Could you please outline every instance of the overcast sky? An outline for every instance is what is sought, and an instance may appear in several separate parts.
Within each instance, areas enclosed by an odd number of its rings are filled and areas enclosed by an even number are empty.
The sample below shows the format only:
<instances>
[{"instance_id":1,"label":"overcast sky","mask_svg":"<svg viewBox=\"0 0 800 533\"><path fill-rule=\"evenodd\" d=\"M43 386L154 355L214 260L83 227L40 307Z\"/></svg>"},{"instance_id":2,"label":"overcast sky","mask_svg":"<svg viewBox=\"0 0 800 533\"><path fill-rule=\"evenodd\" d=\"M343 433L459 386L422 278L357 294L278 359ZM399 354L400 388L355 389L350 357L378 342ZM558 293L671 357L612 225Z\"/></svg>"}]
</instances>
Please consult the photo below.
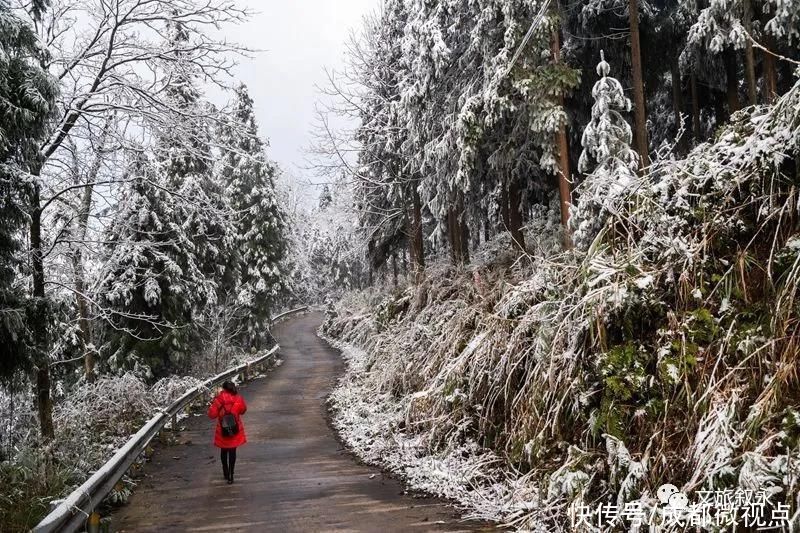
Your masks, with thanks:
<instances>
[{"instance_id":1,"label":"overcast sky","mask_svg":"<svg viewBox=\"0 0 800 533\"><path fill-rule=\"evenodd\" d=\"M280 164L283 169L299 177L311 177L301 168L304 164L304 151L311 143L310 131L314 116L314 103L320 97L314 84L325 84L325 68L339 68L343 63L344 44L351 30L359 28L363 16L378 7L380 0L238 0L237 4L257 12L247 24L226 29L226 37L248 47L263 50L251 60L242 60L236 76L247 84L254 100L260 132L270 140L269 156Z\"/></svg>"}]
</instances>

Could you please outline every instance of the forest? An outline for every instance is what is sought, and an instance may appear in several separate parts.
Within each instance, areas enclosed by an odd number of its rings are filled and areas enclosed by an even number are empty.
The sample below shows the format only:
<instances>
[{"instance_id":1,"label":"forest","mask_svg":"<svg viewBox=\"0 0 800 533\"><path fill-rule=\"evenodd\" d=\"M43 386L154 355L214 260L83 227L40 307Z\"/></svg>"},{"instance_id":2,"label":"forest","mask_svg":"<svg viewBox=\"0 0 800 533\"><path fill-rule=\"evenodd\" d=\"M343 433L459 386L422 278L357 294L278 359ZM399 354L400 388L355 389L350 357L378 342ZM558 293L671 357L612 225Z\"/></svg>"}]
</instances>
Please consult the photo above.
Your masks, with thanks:
<instances>
[{"instance_id":1,"label":"forest","mask_svg":"<svg viewBox=\"0 0 800 533\"><path fill-rule=\"evenodd\" d=\"M288 247L293 217L288 189L280 184L280 170L266 157L264 140L259 138L248 88L230 77L235 61L251 52L212 33L216 28L241 22L249 14L229 1L196 2L191 0L39 1L0 5L0 189L0 360L2 427L0 434L0 530L28 530L48 507L48 503L106 460L108 452L123 442L150 413L206 375L271 342L266 325L271 314L291 300L293 267ZM203 89L211 86L225 91L229 102L220 108L204 98Z\"/></svg>"},{"instance_id":2,"label":"forest","mask_svg":"<svg viewBox=\"0 0 800 533\"><path fill-rule=\"evenodd\" d=\"M345 354L349 371L331 399L337 430L362 459L399 473L411 486L457 501L468 515L525 531L682 531L689 525L712 532L759 526L787 531L800 527L798 504L798 275L800 268L797 184L800 177L800 4L792 1L654 1L388 0L351 40L348 68L330 75L329 93L342 103L327 110L358 120L352 131L322 136L319 153L358 155L342 170L352 184L353 214L373 282L331 304L322 333ZM656 497L665 484L690 496L691 506L675 510ZM760 516L707 503L733 498L753 505L760 493Z\"/></svg>"},{"instance_id":3,"label":"forest","mask_svg":"<svg viewBox=\"0 0 800 533\"><path fill-rule=\"evenodd\" d=\"M321 92L308 169L325 181L312 207L301 202L297 181L271 160L255 119L254 96L234 75L236 62L256 52L224 37L252 14L232 0L0 0L0 530L27 531L48 511L48 502L71 491L130 437L149 415L207 377L271 346L270 317L297 304L317 305L327 313L319 334L342 351L347 369L329 399L333 425L344 443L363 460L399 474L411 488L455 501L466 516L526 531L643 531L654 524L666 531L684 530L690 510L666 511L656 498L659 487L671 483L687 493L759 491L768 499L761 518L776 530L800 529L800 307L800 0L380 0L348 38L345 67L329 70ZM124 503L137 483L128 477L107 498ZM703 529L721 532L734 524L717 511ZM614 514L590 514L598 506L613 505ZM226 103L212 102L210 92L224 93Z\"/></svg>"}]
</instances>

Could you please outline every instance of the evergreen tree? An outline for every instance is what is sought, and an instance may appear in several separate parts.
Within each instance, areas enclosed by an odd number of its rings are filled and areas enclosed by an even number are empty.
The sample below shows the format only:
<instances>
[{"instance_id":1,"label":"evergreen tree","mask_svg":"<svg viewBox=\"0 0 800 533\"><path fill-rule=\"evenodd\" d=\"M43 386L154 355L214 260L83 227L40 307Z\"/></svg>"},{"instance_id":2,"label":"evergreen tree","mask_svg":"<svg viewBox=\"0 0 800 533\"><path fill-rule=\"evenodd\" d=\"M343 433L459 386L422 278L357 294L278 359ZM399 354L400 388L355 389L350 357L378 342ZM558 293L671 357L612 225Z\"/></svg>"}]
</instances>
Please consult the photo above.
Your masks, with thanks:
<instances>
[{"instance_id":1,"label":"evergreen tree","mask_svg":"<svg viewBox=\"0 0 800 533\"><path fill-rule=\"evenodd\" d=\"M194 308L201 305L204 291L197 291L198 268L195 262L194 238L184 232L184 226L175 219L173 196L161 186L153 163L142 156L132 163L126 188L118 207L115 219L107 232L105 240L109 243L99 284L103 305L112 312L106 329L104 351L111 370L138 369L160 375L183 365L192 343L192 320Z\"/></svg>"},{"instance_id":2,"label":"evergreen tree","mask_svg":"<svg viewBox=\"0 0 800 533\"><path fill-rule=\"evenodd\" d=\"M46 121L53 104L56 91L53 82L39 66L39 59L42 52L32 28L13 13L5 2L0 2L0 377L7 378L16 370L27 363L27 330L25 326L25 301L20 297L21 288L14 284L20 246L20 232L25 222L25 212L28 208L30 185L27 173L35 162L38 143L46 133ZM36 8L41 9L44 5L37 1Z\"/></svg>"},{"instance_id":3,"label":"evergreen tree","mask_svg":"<svg viewBox=\"0 0 800 533\"><path fill-rule=\"evenodd\" d=\"M698 9L692 25L688 30L687 43L683 53L683 62L687 67L697 71L712 83L719 83L726 86L729 113L736 111L739 105L739 81L742 77L738 65L738 52L744 50L743 72L749 105L758 102L757 61L752 39L760 40L773 52L798 57L797 43L800 39L800 0L708 0ZM761 72L764 80L763 101L770 102L775 98L776 71L773 56L768 52L762 54Z\"/></svg>"},{"instance_id":4,"label":"evergreen tree","mask_svg":"<svg viewBox=\"0 0 800 533\"><path fill-rule=\"evenodd\" d=\"M365 89L359 104L361 124L356 136L360 146L357 201L363 214L361 223L369 233L373 266L379 266L411 237L413 263L422 252L422 219L427 216L435 223L428 238L435 247L448 240L454 262L467 262L472 241L470 225L483 224L486 236L489 220L502 221L500 226L511 231L516 243L523 244L521 228L529 201L546 202L558 183L553 177L563 165L559 151L566 152L565 143L557 148L556 137L568 120L559 99L578 83L578 72L552 54L552 38L558 20L546 12L545 2L513 2L498 0L430 2L423 0L406 1L386 1L378 19L369 21L363 41L354 58L357 81Z\"/></svg>"},{"instance_id":5,"label":"evergreen tree","mask_svg":"<svg viewBox=\"0 0 800 533\"><path fill-rule=\"evenodd\" d=\"M385 265L389 256L408 243L411 250L413 269L420 270L423 266L421 215L413 210L405 216L398 216L411 208L419 181L419 174L407 164L406 151L410 136L404 117L399 113L402 86L408 73L408 65L403 62L403 35L408 16L405 3L398 0L387 0L378 16L368 19L361 40L355 44L357 51L352 58L352 67L359 84L364 86L367 95L357 107L357 114L360 124L355 135L360 148L358 171L359 184L354 198L359 206L359 221L367 238L370 267L377 270ZM320 214L329 206L320 203Z\"/></svg>"},{"instance_id":6,"label":"evergreen tree","mask_svg":"<svg viewBox=\"0 0 800 533\"><path fill-rule=\"evenodd\" d=\"M211 135L209 119L217 113L209 104L202 102L196 81L199 76L196 66L182 55L181 50L191 46L188 33L181 24L171 26L171 46L177 51L175 57L168 58L166 67L167 75L172 81L168 88L168 101L175 116L169 131L159 130L155 152L159 178L164 187L173 192L174 220L192 240L195 271L187 272L199 297L197 310L201 312L204 305L216 303L218 289L225 279L231 276L229 258L231 233L221 185L215 181L212 162Z\"/></svg>"},{"instance_id":7,"label":"evergreen tree","mask_svg":"<svg viewBox=\"0 0 800 533\"><path fill-rule=\"evenodd\" d=\"M592 108L592 118L583 133L582 140L583 151L580 156L578 170L589 174L580 189L580 197L574 217L575 234L574 239L577 246L585 248L591 243L608 216L616 212L618 203L635 181L639 158L635 150L631 149L632 129L619 111L630 112L632 102L626 97L618 80L609 76L610 66L605 60L603 51L601 51L601 60L597 67L597 74L601 77L595 84L592 92L595 102Z\"/></svg>"},{"instance_id":8,"label":"evergreen tree","mask_svg":"<svg viewBox=\"0 0 800 533\"><path fill-rule=\"evenodd\" d=\"M220 179L225 185L226 197L234 218L233 245L237 256L236 269L237 277L234 289L237 301L243 309L241 320L245 322L248 342L253 346L260 346L267 331L271 310L284 289L284 274L282 266L286 253L285 216L277 200L275 189L276 167L266 159L264 142L259 138L253 110L253 102L245 86L241 85L236 89L231 116L221 129L219 139L222 150L219 166Z\"/></svg>"},{"instance_id":9,"label":"evergreen tree","mask_svg":"<svg viewBox=\"0 0 800 533\"><path fill-rule=\"evenodd\" d=\"M319 198L318 207L321 209L325 209L332 204L332 196L329 188L327 184L324 184L322 191Z\"/></svg>"},{"instance_id":10,"label":"evergreen tree","mask_svg":"<svg viewBox=\"0 0 800 533\"><path fill-rule=\"evenodd\" d=\"M361 287L366 278L366 266L363 256L353 252L363 246L363 229L358 227L351 192L346 186L334 187L329 202L301 215L295 221L294 230L297 234L293 246L299 253L300 258L296 262L301 280L295 284L304 301L310 303L320 301L322 297L330 297L343 291Z\"/></svg>"},{"instance_id":11,"label":"evergreen tree","mask_svg":"<svg viewBox=\"0 0 800 533\"><path fill-rule=\"evenodd\" d=\"M199 349L201 318L208 307L216 304L219 290L226 277L230 276L230 239L232 234L226 217L227 211L221 188L214 180L208 119L215 111L201 101L195 82L198 75L194 66L183 57L181 50L190 46L188 32L179 24L171 26L171 47L177 51L174 57L165 58L167 75L171 79L166 100L174 117L169 130L157 129L154 161L138 159L133 166L133 184L122 204L108 239L111 244L101 285L104 298L115 314L112 321L114 331L107 332L104 350L112 367L129 368L143 363L159 376L186 366L188 355Z\"/></svg>"}]
</instances>

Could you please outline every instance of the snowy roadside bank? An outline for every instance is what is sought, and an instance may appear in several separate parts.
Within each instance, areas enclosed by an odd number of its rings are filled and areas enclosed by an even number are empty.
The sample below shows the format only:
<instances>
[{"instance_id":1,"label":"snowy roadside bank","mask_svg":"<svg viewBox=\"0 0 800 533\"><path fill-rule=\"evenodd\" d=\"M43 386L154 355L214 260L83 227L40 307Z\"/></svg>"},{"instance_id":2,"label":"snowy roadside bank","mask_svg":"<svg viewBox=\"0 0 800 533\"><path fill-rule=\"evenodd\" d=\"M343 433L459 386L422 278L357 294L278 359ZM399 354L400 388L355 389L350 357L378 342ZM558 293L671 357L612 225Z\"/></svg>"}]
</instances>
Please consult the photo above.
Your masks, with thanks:
<instances>
[{"instance_id":1,"label":"snowy roadside bank","mask_svg":"<svg viewBox=\"0 0 800 533\"><path fill-rule=\"evenodd\" d=\"M426 434L411 435L402 430L406 422L406 413L410 407L410 398L395 399L389 394L374 390L366 378L370 371L370 357L364 350L326 335L320 327L319 336L341 352L347 369L329 399L334 427L348 447L363 461L386 469L400 476L410 488L453 501L462 511L465 519L495 522L512 527L517 526L522 519L526 520L526 531L554 531L543 524L531 529L530 514L537 506L537 488L530 478L503 467L503 461L492 452L481 448L474 441L453 446L440 453L430 453Z\"/></svg>"},{"instance_id":2,"label":"snowy roadside bank","mask_svg":"<svg viewBox=\"0 0 800 533\"><path fill-rule=\"evenodd\" d=\"M715 532L762 526L783 531L800 531L800 415L798 411L800 228L796 217L800 166L800 87L799 83L775 104L742 112L711 142L698 145L684 159L662 159L627 192L605 207L594 239L563 251L554 208L532 215L523 253L512 255L509 245L485 246L472 254L472 263L427 262L423 277L348 293L335 305L322 331L345 345L350 370L332 399L345 440L363 457L399 472L413 485L457 500L473 516L500 521L523 529L557 531L685 531L686 527ZM613 175L594 174L582 184L582 207L611 198L595 192L611 188Z\"/></svg>"}]
</instances>

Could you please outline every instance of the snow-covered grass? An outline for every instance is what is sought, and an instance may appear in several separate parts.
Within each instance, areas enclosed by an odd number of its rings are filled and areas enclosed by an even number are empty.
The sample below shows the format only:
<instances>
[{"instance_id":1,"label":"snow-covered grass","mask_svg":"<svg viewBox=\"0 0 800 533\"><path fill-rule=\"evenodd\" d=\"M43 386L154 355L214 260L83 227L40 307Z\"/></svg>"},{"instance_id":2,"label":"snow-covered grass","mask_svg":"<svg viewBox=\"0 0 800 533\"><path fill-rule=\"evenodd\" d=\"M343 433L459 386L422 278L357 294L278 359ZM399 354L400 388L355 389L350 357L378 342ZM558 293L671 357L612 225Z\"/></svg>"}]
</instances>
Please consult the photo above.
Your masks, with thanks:
<instances>
[{"instance_id":1,"label":"snow-covered grass","mask_svg":"<svg viewBox=\"0 0 800 533\"><path fill-rule=\"evenodd\" d=\"M457 503L464 510L466 519L497 521L511 521L526 514L537 503L536 488L529 478L518 473L510 473L503 468L503 461L494 453L477 445L476 441L469 441L437 453L431 453L425 434L409 434L404 431L405 415L412 399L408 397L396 398L386 393L376 395L363 375L371 357L364 351L320 334L333 346L340 349L347 364L347 371L329 400L334 416L334 426L343 440L362 460L401 474L407 484L415 490L449 499Z\"/></svg>"},{"instance_id":2,"label":"snow-covered grass","mask_svg":"<svg viewBox=\"0 0 800 533\"><path fill-rule=\"evenodd\" d=\"M2 456L0 463L0 524L3 531L28 531L49 509L49 501L66 494L82 482L123 444L159 409L169 404L201 381L195 377L172 377L162 379L150 386L139 376L128 373L120 376L102 376L91 383L80 383L65 393L54 409L55 439L47 444L40 442L36 428L36 418L29 408L33 404L30 391L16 395L14 411L10 409L11 397L6 394L0 397L0 412L7 423L1 436ZM133 483L127 479L109 494L109 501L120 503L128 497Z\"/></svg>"},{"instance_id":3,"label":"snow-covered grass","mask_svg":"<svg viewBox=\"0 0 800 533\"><path fill-rule=\"evenodd\" d=\"M351 447L365 458L401 472L412 485L455 499L475 516L510 522L521 529L571 530L569 516L581 505L637 503L661 517L655 489L670 482L691 495L699 490L760 488L773 495L772 502L790 505L794 527L800 522L800 428L798 424L800 320L797 295L800 284L800 192L800 83L771 107L753 107L737 114L713 141L696 147L684 160L661 158L644 177L634 176L610 206L590 193L611 188L593 181L616 179L613 173L593 173L579 189L576 217L595 204L607 206L598 224L586 225L577 250L561 251L554 213L538 212L526 238L529 253L515 259L492 243L467 269L434 263L422 283L393 290L356 292L340 301L322 328L325 335L344 344L350 366L346 379L333 396L337 425ZM632 529L618 523L602 529Z\"/></svg>"}]
</instances>

